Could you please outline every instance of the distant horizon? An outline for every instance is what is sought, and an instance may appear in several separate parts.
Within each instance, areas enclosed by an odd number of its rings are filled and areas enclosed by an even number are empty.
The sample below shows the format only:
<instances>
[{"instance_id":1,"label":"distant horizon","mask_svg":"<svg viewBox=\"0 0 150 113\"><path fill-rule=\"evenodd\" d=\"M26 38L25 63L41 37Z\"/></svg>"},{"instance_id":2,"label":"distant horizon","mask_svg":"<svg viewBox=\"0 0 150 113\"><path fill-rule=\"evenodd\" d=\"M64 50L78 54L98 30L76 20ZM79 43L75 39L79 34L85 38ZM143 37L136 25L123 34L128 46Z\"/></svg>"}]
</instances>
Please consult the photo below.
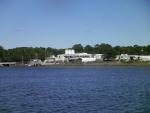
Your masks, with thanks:
<instances>
[{"instance_id":1,"label":"distant horizon","mask_svg":"<svg viewBox=\"0 0 150 113\"><path fill-rule=\"evenodd\" d=\"M5 46L1 45L0 46L1 46L5 49L12 49L17 48L28 47L26 48L30 47L34 48L38 47L37 48L43 47L41 48L47 48L51 47L49 48L60 49L65 49L72 48L73 45L76 45L74 44L69 47L64 48L62 47L58 48L50 46L45 47L43 46L18 46L10 48L6 48ZM149 46L150 44L141 45L137 44L129 45L112 45L109 43L105 43L104 44L108 44L112 46L113 47L117 46L124 47L137 45L140 46ZM89 45L93 47L97 44L91 45L92 44L88 44L84 45L80 43L76 43L76 44L80 44L84 47L87 45ZM99 44L103 44L103 43L96 43Z\"/></svg>"},{"instance_id":2,"label":"distant horizon","mask_svg":"<svg viewBox=\"0 0 150 113\"><path fill-rule=\"evenodd\" d=\"M0 45L8 49L18 47L43 47L66 48L71 47L72 45L80 43L83 45L94 45L98 43L107 43L113 46L118 45L122 46L138 45L149 45L150 43L150 1L148 0L86 0L15 0L11 1L7 0L1 0L0 3Z\"/></svg>"}]
</instances>

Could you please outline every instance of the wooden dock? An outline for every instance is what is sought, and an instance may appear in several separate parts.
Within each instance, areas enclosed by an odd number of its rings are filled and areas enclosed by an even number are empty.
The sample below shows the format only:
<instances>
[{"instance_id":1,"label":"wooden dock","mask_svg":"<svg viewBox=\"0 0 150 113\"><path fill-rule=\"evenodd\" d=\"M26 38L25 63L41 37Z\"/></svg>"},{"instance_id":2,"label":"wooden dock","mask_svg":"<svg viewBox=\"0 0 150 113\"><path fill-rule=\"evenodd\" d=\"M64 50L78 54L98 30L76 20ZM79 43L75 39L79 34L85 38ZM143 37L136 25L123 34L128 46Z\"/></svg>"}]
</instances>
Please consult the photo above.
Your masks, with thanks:
<instances>
[{"instance_id":1,"label":"wooden dock","mask_svg":"<svg viewBox=\"0 0 150 113\"><path fill-rule=\"evenodd\" d=\"M16 66L16 62L0 62L0 66Z\"/></svg>"}]
</instances>

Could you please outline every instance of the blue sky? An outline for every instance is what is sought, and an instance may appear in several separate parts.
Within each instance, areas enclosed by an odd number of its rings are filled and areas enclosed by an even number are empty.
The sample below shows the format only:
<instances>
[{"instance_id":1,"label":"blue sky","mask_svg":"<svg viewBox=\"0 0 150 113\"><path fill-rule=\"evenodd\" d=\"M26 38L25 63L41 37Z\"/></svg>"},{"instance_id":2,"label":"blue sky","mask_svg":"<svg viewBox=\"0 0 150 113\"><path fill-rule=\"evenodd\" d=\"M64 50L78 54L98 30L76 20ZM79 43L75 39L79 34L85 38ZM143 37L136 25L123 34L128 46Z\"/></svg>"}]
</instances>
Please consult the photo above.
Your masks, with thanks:
<instances>
[{"instance_id":1,"label":"blue sky","mask_svg":"<svg viewBox=\"0 0 150 113\"><path fill-rule=\"evenodd\" d=\"M26 46L40 47L40 46L44 47L67 48L72 46L73 44L80 43L84 45L89 44L94 45L98 43L108 43L114 46L119 45L123 46L136 44L141 45L146 45L150 44L150 4L149 0L0 0L0 45L6 48L10 48Z\"/></svg>"}]
</instances>

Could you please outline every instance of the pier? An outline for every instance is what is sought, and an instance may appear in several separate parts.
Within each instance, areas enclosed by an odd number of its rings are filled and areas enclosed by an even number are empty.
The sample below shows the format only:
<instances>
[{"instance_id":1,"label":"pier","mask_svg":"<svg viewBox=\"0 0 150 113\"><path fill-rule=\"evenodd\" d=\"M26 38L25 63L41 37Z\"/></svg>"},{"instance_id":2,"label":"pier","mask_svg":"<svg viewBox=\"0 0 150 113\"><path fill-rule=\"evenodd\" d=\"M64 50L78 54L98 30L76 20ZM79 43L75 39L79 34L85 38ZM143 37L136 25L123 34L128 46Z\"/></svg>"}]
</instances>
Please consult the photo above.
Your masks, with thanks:
<instances>
[{"instance_id":1,"label":"pier","mask_svg":"<svg viewBox=\"0 0 150 113\"><path fill-rule=\"evenodd\" d=\"M16 66L16 62L0 62L0 66Z\"/></svg>"}]
</instances>

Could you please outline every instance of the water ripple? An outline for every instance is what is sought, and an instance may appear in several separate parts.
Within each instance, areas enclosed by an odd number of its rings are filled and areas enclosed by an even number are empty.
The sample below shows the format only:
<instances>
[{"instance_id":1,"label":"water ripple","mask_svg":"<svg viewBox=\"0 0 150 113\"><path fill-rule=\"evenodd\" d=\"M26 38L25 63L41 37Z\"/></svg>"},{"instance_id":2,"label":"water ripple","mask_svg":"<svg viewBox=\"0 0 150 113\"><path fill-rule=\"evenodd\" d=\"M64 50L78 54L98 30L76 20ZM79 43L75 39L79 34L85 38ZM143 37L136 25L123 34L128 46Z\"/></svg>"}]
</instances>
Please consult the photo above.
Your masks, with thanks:
<instances>
[{"instance_id":1,"label":"water ripple","mask_svg":"<svg viewBox=\"0 0 150 113\"><path fill-rule=\"evenodd\" d=\"M34 68L0 68L0 113L150 113L150 74L150 67L105 67L101 66L99 67L66 67L52 68L48 67L40 68L42 67Z\"/></svg>"}]
</instances>

